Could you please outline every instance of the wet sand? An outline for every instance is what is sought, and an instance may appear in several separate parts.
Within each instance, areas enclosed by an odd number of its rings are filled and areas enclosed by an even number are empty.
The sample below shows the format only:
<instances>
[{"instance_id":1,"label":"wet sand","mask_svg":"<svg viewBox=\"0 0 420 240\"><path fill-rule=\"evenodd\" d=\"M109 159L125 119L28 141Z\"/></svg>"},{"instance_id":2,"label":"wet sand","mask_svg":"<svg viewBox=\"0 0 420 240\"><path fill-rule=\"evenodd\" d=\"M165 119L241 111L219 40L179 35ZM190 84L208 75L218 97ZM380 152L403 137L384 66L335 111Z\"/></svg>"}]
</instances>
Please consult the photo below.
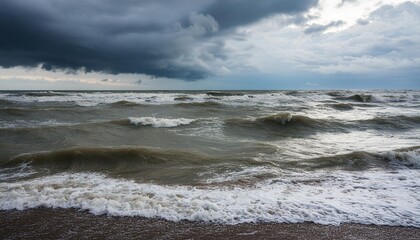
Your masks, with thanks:
<instances>
[{"instance_id":1,"label":"wet sand","mask_svg":"<svg viewBox=\"0 0 420 240\"><path fill-rule=\"evenodd\" d=\"M0 211L0 238L5 239L121 239L239 239L347 239L400 239L409 240L420 239L420 228L397 227L353 224L343 224L339 226L322 225L310 223L288 224L278 224L268 223L228 225L210 224L195 222L171 222L163 220L134 217L112 217L104 215L98 216L82 211L71 209L35 209L24 211Z\"/></svg>"}]
</instances>

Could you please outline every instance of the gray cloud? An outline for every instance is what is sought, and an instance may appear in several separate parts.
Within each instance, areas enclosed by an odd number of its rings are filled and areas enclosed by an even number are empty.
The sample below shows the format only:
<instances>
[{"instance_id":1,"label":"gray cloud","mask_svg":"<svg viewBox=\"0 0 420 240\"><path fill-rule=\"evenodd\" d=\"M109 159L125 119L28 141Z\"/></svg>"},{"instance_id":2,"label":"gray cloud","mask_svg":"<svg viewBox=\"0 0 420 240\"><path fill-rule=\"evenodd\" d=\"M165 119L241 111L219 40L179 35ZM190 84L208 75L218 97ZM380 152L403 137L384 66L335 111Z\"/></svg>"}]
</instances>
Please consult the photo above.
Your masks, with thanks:
<instances>
[{"instance_id":1,"label":"gray cloud","mask_svg":"<svg viewBox=\"0 0 420 240\"><path fill-rule=\"evenodd\" d=\"M229 28L251 23L273 14L280 13L295 14L306 11L307 9L316 5L319 1L307 0L294 1L284 0L267 0L263 1L247 0L218 0L220 1L215 1L205 10L216 19L222 28Z\"/></svg>"},{"instance_id":2,"label":"gray cloud","mask_svg":"<svg viewBox=\"0 0 420 240\"><path fill-rule=\"evenodd\" d=\"M362 22L345 31L331 34L319 34L311 35L307 42L302 43L302 48L299 55L292 56L290 52L285 53L289 59L295 59L295 65L313 72L317 72L326 74L349 73L378 74L383 73L389 76L407 76L416 79L420 72L420 55L418 49L420 49L420 28L413 28L420 19L420 5L410 2L406 2L397 6L385 5L373 12Z\"/></svg>"},{"instance_id":3,"label":"gray cloud","mask_svg":"<svg viewBox=\"0 0 420 240\"><path fill-rule=\"evenodd\" d=\"M369 24L369 20L365 19L358 19L357 22L359 25L365 25Z\"/></svg>"},{"instance_id":4,"label":"gray cloud","mask_svg":"<svg viewBox=\"0 0 420 240\"><path fill-rule=\"evenodd\" d=\"M252 23L274 14L300 14L317 4L318 0L305 0L299 1L277 0L258 1L250 0L207 0L203 1L187 0L163 0L159 1L147 0L140 1L130 0L118 1L108 0L73 1L69 0L3 0L0 9L0 66L7 68L16 66L33 67L40 65L47 70L65 70L70 72L77 70L103 72L115 74L124 73L141 73L153 76L194 80L204 78L214 73L217 62L228 58L224 47L223 36L232 32L235 27Z\"/></svg>"},{"instance_id":5,"label":"gray cloud","mask_svg":"<svg viewBox=\"0 0 420 240\"><path fill-rule=\"evenodd\" d=\"M338 5L338 7L342 7L343 6L347 3L355 3L359 0L341 0L341 1Z\"/></svg>"},{"instance_id":6,"label":"gray cloud","mask_svg":"<svg viewBox=\"0 0 420 240\"><path fill-rule=\"evenodd\" d=\"M314 24L310 26L306 29L305 28L304 33L309 34L317 33L319 32L323 32L332 27L336 27L341 26L346 22L340 20L338 21L333 21L328 24L324 25L316 24Z\"/></svg>"}]
</instances>

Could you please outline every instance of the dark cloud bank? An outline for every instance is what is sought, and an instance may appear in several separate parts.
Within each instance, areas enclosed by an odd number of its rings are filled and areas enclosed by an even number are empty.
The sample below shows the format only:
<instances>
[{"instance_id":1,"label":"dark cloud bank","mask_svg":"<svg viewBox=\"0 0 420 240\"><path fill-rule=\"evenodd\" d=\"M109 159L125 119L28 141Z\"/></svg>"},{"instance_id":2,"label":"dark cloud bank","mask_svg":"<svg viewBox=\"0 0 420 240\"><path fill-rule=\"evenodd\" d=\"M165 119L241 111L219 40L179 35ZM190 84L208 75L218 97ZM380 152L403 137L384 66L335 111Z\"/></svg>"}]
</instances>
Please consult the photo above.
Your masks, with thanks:
<instances>
[{"instance_id":1,"label":"dark cloud bank","mask_svg":"<svg viewBox=\"0 0 420 240\"><path fill-rule=\"evenodd\" d=\"M212 70L207 63L225 57L222 37L232 32L236 27L252 23L274 14L300 14L317 4L317 0L301 0L297 1L283 0L205 0L201 1L191 0L145 0L141 1L133 0L116 1L112 0L88 0L84 1L62 0L2 0L0 4L0 66L8 68L16 66L33 67L40 65L47 70L77 70L105 72L114 74L123 73L141 73L155 76L193 80L203 78L211 74Z\"/></svg>"}]
</instances>

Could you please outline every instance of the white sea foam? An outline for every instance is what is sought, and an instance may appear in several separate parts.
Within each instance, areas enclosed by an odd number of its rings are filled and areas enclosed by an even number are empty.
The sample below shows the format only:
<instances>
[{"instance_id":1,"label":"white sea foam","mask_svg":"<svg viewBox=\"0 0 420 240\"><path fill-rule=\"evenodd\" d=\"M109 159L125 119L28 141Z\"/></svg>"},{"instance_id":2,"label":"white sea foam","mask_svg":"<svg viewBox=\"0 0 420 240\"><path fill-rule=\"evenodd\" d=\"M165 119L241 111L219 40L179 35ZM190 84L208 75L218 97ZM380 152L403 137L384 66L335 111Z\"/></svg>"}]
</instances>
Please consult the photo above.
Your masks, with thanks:
<instances>
[{"instance_id":1,"label":"white sea foam","mask_svg":"<svg viewBox=\"0 0 420 240\"><path fill-rule=\"evenodd\" d=\"M264 167L242 167L244 168L240 168L235 171L227 171L223 173L215 174L214 172L210 171L203 172L199 174L200 176L205 178L205 183L209 184L229 182L241 181L254 178L257 178L264 175L274 175L279 173L278 169L274 168Z\"/></svg>"},{"instance_id":2,"label":"white sea foam","mask_svg":"<svg viewBox=\"0 0 420 240\"><path fill-rule=\"evenodd\" d=\"M57 126L70 125L70 123L68 122L61 122L54 119L50 119L46 120L42 120L40 121L34 120L21 120L5 121L1 121L0 119L0 129L20 128L33 128L47 126Z\"/></svg>"},{"instance_id":3,"label":"white sea foam","mask_svg":"<svg viewBox=\"0 0 420 240\"><path fill-rule=\"evenodd\" d=\"M164 186L153 184L138 183L126 180L109 178L104 175L91 173L63 174L11 183L0 183L0 210L21 210L40 207L59 208L75 208L87 210L94 214L106 214L118 216L139 216L153 218L162 218L173 221L184 220L214 222L229 224L249 222L288 222L292 223L308 221L323 224L359 223L364 224L391 225L420 227L420 173L416 170L402 170L398 172L367 172L359 173L344 172L294 173L271 182L265 182L253 187L237 187L233 188L223 187L197 188L186 186Z\"/></svg>"},{"instance_id":4,"label":"white sea foam","mask_svg":"<svg viewBox=\"0 0 420 240\"><path fill-rule=\"evenodd\" d=\"M130 117L128 118L130 122L131 123L137 126L138 125L149 125L158 128L167 128L174 127L182 125L187 125L195 121L194 119L177 118L177 119L162 118L150 117Z\"/></svg>"},{"instance_id":5,"label":"white sea foam","mask_svg":"<svg viewBox=\"0 0 420 240\"><path fill-rule=\"evenodd\" d=\"M139 104L153 105L172 104L180 103L180 101L175 101L175 99L181 96L180 93L166 93L158 92L154 93L150 92L122 92L118 93L112 92L95 92L87 93L76 92L72 93L66 93L66 95L58 96L54 95L50 96L39 96L17 95L4 93L0 93L1 98L17 102L73 102L80 106L89 107L96 106L102 104L109 104L121 101L127 101ZM204 93L181 94L189 99L183 102L201 102L212 101L223 104L236 106L239 105L247 106L260 105L271 105L276 106L283 105L290 102L302 102L305 100L300 98L286 95L279 92L277 93L268 93L252 95L226 96L221 96L215 98Z\"/></svg>"},{"instance_id":6,"label":"white sea foam","mask_svg":"<svg viewBox=\"0 0 420 240\"><path fill-rule=\"evenodd\" d=\"M15 167L9 168L0 168L0 180L2 181L13 180L11 179L15 180L23 178L28 177L36 173L30 166L29 163L23 163Z\"/></svg>"},{"instance_id":7,"label":"white sea foam","mask_svg":"<svg viewBox=\"0 0 420 240\"><path fill-rule=\"evenodd\" d=\"M84 106L94 106L100 104L108 104L120 101L127 101L142 104L174 104L180 102L174 100L182 96L187 98L186 102L197 102L214 101L231 105L259 105L282 106L286 103L294 102L295 103L303 103L320 102L331 99L331 96L317 92L302 92L296 95L285 94L285 92L273 92L261 93L246 92L242 95L220 96L213 97L203 93L190 93L186 94L162 92L71 92L67 92L62 95L19 95L12 93L0 93L0 98L17 102L74 102L79 105ZM373 92L363 92L363 94L371 96L373 102L389 102L412 101L418 101L420 96L418 92L412 91L407 92L403 91L394 91L390 92L386 91L377 91ZM358 92L347 92L348 95L360 93Z\"/></svg>"}]
</instances>

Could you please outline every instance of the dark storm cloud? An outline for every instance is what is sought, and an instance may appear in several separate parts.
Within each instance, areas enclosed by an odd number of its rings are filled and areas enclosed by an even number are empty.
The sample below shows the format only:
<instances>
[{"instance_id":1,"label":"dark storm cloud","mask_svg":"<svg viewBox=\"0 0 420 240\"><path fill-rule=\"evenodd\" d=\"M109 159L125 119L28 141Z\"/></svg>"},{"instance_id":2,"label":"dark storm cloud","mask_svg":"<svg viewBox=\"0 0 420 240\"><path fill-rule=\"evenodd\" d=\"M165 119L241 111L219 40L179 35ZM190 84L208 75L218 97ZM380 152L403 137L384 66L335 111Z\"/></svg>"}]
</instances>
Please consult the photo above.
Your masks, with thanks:
<instances>
[{"instance_id":1,"label":"dark storm cloud","mask_svg":"<svg viewBox=\"0 0 420 240\"><path fill-rule=\"evenodd\" d=\"M340 20L338 21L333 21L328 24L324 25L316 24L314 24L310 26L306 29L305 29L304 33L309 34L311 34L325 31L330 28L332 27L336 27L341 26L346 23L345 22Z\"/></svg>"},{"instance_id":2,"label":"dark storm cloud","mask_svg":"<svg viewBox=\"0 0 420 240\"><path fill-rule=\"evenodd\" d=\"M262 1L250 0L222 0L213 2L206 11L217 20L221 28L228 28L251 23L273 14L281 13L296 14L305 11L310 7L314 6L319 1L307 0L294 1L286 0L266 0Z\"/></svg>"},{"instance_id":3,"label":"dark storm cloud","mask_svg":"<svg viewBox=\"0 0 420 240\"><path fill-rule=\"evenodd\" d=\"M77 70L105 72L114 74L123 73L141 73L161 77L178 78L191 80L204 78L212 74L212 62L227 58L222 38L236 27L252 23L274 14L300 14L316 4L318 0L305 0L299 1L277 0L256 1L252 0L207 0L203 1L187 0L145 0L141 1L129 0L120 1L106 0L89 0L83 1L61 0L2 0L0 4L0 66L8 68L16 66L33 67L40 65L47 70L62 70L73 71ZM213 40L217 36L219 40Z\"/></svg>"}]
</instances>

